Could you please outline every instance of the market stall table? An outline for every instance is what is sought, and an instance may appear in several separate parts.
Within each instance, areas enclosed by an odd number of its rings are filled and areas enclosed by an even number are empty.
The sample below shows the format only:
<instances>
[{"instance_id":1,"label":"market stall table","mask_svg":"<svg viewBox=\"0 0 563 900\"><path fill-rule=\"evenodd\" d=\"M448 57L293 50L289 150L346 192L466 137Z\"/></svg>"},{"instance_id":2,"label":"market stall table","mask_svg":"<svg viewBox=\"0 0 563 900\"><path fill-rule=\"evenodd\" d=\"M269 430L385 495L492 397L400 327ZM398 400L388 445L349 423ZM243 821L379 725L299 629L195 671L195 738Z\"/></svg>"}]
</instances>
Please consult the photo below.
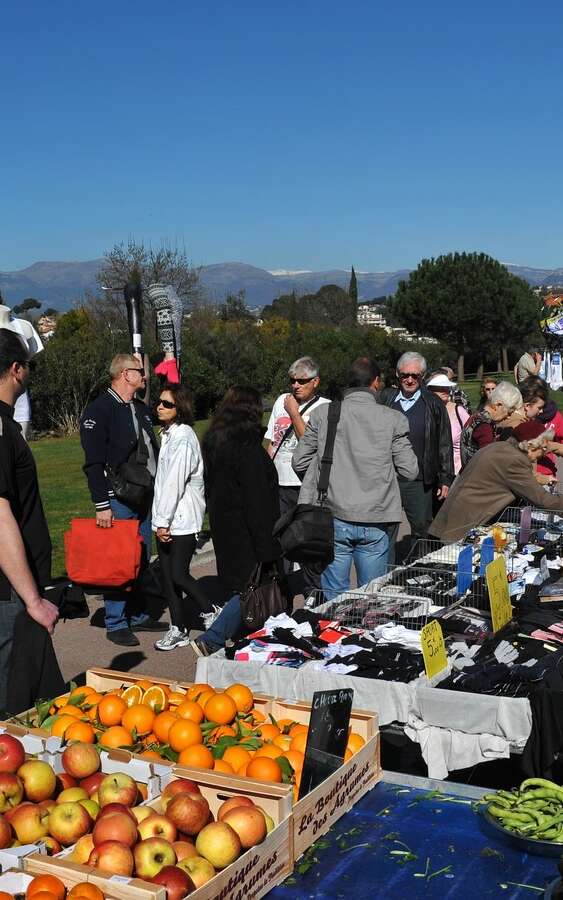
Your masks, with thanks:
<instances>
[{"instance_id":1,"label":"market stall table","mask_svg":"<svg viewBox=\"0 0 563 900\"><path fill-rule=\"evenodd\" d=\"M479 817L470 805L487 791L455 783L441 784L431 780L384 771L382 781L359 801L315 846L296 863L294 875L267 895L272 900L345 900L352 897L364 900L401 900L407 897L443 900L464 897L502 898L509 900L542 896L541 890L557 877L556 859L532 855L517 851L501 841L486 835L480 828Z\"/></svg>"},{"instance_id":2,"label":"market stall table","mask_svg":"<svg viewBox=\"0 0 563 900\"><path fill-rule=\"evenodd\" d=\"M223 688L237 681L247 684L254 692L310 701L316 690L354 688L354 707L377 712L381 729L393 723L408 727L408 736L419 744L431 778L444 778L450 772L493 759L508 758L511 752L522 752L532 728L532 714L528 699L453 692L430 687L425 677L409 684L318 671L307 664L298 669L229 660L221 650L211 656L198 659L195 681Z\"/></svg>"}]
</instances>

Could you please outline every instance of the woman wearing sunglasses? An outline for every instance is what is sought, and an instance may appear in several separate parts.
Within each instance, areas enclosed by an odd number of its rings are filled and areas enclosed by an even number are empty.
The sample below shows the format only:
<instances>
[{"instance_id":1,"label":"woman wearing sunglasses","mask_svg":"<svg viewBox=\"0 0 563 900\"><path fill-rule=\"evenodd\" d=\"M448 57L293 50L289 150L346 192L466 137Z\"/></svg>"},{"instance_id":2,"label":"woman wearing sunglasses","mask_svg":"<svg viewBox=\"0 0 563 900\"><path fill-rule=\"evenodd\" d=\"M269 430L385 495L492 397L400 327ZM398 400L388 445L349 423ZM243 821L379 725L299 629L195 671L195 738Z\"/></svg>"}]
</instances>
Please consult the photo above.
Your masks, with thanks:
<instances>
[{"instance_id":1,"label":"woman wearing sunglasses","mask_svg":"<svg viewBox=\"0 0 563 900\"><path fill-rule=\"evenodd\" d=\"M157 416L162 428L162 439L155 482L152 512L152 528L156 533L158 554L161 568L163 587L170 611L171 623L168 632L155 642L155 648L163 651L189 645L189 627L206 627L213 612L209 601L195 579L189 574L189 566L195 550L198 533L201 529L205 512L203 465L198 439L191 426L193 419L189 395L186 386L179 384L167 384L162 388L156 408Z\"/></svg>"},{"instance_id":2,"label":"woman wearing sunglasses","mask_svg":"<svg viewBox=\"0 0 563 900\"><path fill-rule=\"evenodd\" d=\"M488 403L491 395L493 391L497 386L499 382L498 380L492 377L487 377L482 380L480 389L478 411L482 411Z\"/></svg>"}]
</instances>

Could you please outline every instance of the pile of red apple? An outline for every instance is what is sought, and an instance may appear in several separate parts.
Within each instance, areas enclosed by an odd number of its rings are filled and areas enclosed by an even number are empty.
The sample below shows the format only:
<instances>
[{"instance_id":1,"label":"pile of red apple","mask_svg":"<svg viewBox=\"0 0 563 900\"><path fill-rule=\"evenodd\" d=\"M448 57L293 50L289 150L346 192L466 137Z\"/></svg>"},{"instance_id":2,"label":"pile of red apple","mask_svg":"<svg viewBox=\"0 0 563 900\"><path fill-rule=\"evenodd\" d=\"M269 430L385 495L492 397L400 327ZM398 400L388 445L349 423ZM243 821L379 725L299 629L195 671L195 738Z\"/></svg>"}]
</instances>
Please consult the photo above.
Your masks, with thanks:
<instances>
[{"instance_id":1,"label":"pile of red apple","mask_svg":"<svg viewBox=\"0 0 563 900\"><path fill-rule=\"evenodd\" d=\"M99 771L101 763L99 752L93 745L79 742L68 745L62 755L63 773L56 775L51 766L40 760L25 760L25 751L20 741L8 734L0 734L0 848L44 842L52 855L75 844L67 860L92 866L107 875L135 876L166 886L169 900L179 900L212 878L216 872L232 863L245 850L261 842L274 827L274 821L249 798L242 796L230 797L219 807L216 821L196 782L182 778L170 782L153 806L143 804L143 797L135 780L126 773L105 774Z\"/></svg>"}]
</instances>

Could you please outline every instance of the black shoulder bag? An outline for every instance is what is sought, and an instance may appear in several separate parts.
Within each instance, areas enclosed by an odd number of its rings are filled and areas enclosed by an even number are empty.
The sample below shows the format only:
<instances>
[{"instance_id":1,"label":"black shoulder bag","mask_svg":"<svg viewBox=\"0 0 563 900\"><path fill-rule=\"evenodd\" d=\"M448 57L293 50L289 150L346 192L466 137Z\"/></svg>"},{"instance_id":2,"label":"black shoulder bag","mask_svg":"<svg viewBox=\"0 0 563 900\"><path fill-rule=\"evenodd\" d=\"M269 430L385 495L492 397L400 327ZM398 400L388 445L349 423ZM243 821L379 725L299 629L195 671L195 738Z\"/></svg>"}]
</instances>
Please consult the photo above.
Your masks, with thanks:
<instances>
[{"instance_id":1,"label":"black shoulder bag","mask_svg":"<svg viewBox=\"0 0 563 900\"><path fill-rule=\"evenodd\" d=\"M292 422L284 432L278 445L275 452L272 457L272 461L274 461L281 448L284 443L294 432L294 426ZM319 396L315 395L303 408L300 412L300 415L303 416L307 410L315 404L319 400Z\"/></svg>"},{"instance_id":2,"label":"black shoulder bag","mask_svg":"<svg viewBox=\"0 0 563 900\"><path fill-rule=\"evenodd\" d=\"M328 565L334 557L334 530L332 513L326 504L337 427L341 411L341 402L334 401L329 405L327 425L327 436L321 463L317 488L318 500L317 504L299 504L279 519L274 528L273 534L280 542L284 557L289 560L307 564L318 563Z\"/></svg>"},{"instance_id":3,"label":"black shoulder bag","mask_svg":"<svg viewBox=\"0 0 563 900\"><path fill-rule=\"evenodd\" d=\"M136 449L127 461L119 465L117 469L108 467L107 471L116 499L124 504L139 514L145 514L148 510L153 499L154 480L147 468L147 464L149 456L143 432L142 421L135 404L133 404L133 411L138 427L138 439Z\"/></svg>"}]
</instances>

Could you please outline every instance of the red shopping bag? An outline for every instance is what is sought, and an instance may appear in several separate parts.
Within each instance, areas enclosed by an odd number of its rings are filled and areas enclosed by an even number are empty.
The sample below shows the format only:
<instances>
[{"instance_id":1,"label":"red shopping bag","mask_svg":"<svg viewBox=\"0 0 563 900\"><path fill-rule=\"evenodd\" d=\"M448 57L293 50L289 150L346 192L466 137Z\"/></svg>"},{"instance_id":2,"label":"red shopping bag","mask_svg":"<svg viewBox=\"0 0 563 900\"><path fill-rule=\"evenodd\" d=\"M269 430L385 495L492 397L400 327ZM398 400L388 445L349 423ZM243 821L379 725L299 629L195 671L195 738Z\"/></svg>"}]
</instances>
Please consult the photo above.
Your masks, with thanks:
<instances>
[{"instance_id":1,"label":"red shopping bag","mask_svg":"<svg viewBox=\"0 0 563 900\"><path fill-rule=\"evenodd\" d=\"M78 584L110 588L120 587L132 583L137 577L140 571L142 550L142 539L139 533L139 521L135 519L121 520L114 520L111 528L97 527L95 519L72 519L70 528L64 535L66 569L69 579Z\"/></svg>"}]
</instances>

